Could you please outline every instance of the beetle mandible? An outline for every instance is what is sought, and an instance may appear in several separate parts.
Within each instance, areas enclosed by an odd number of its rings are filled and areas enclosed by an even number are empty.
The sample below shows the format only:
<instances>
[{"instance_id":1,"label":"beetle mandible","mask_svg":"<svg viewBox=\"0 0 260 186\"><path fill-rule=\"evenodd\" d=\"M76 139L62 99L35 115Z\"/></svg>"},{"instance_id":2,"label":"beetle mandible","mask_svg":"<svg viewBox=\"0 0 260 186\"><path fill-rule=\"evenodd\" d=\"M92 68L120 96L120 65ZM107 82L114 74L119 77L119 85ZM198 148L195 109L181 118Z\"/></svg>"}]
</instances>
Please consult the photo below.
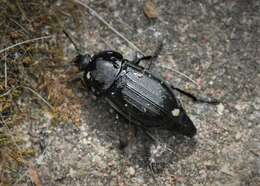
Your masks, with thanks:
<instances>
[{"instance_id":1,"label":"beetle mandible","mask_svg":"<svg viewBox=\"0 0 260 186\"><path fill-rule=\"evenodd\" d=\"M131 122L138 125L146 128L155 127L177 132L189 137L193 137L196 133L196 128L184 109L180 102L175 95L174 90L176 90L185 95L190 97L195 101L217 104L219 102L215 100L197 98L191 94L169 84L167 82L156 76L147 69L139 65L140 61L154 59L158 56L158 52L152 56L144 56L137 58L132 61L125 59L119 52L113 51L102 51L92 56L88 54L80 54L76 57L74 62L78 66L79 70L84 72L83 80L96 96L104 96L110 105L121 115L128 120L130 115ZM76 50L76 44L72 42L75 46Z\"/></svg>"}]
</instances>

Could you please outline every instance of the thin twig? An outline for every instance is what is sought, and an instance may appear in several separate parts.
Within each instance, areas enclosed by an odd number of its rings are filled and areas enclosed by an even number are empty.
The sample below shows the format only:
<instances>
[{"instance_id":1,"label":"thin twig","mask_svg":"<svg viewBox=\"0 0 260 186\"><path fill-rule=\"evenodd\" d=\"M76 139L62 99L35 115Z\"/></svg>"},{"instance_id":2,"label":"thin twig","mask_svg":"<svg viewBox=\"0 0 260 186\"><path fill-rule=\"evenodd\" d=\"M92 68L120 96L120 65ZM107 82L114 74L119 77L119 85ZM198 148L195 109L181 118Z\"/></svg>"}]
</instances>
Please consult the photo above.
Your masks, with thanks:
<instances>
[{"instance_id":1,"label":"thin twig","mask_svg":"<svg viewBox=\"0 0 260 186\"><path fill-rule=\"evenodd\" d=\"M139 52L143 55L145 55L144 52L141 51L134 43L129 40L123 35L118 31L111 25L102 17L93 9L86 4L80 1L76 0L73 1L83 6L87 9L88 9L91 15L97 18L103 23L112 31L122 39L128 43L131 47Z\"/></svg>"},{"instance_id":2,"label":"thin twig","mask_svg":"<svg viewBox=\"0 0 260 186\"><path fill-rule=\"evenodd\" d=\"M23 41L10 46L0 50L0 54L8 50L21 45L28 43L33 42L44 39L48 39L54 36L52 35L48 35L50 36L44 36L28 40Z\"/></svg>"},{"instance_id":3,"label":"thin twig","mask_svg":"<svg viewBox=\"0 0 260 186\"><path fill-rule=\"evenodd\" d=\"M156 66L166 69L170 71L176 72L176 73L181 75L182 76L186 78L196 85L197 86L199 87L199 84L188 76L188 75L185 74L170 67L165 65L160 64L160 65L157 64Z\"/></svg>"}]
</instances>

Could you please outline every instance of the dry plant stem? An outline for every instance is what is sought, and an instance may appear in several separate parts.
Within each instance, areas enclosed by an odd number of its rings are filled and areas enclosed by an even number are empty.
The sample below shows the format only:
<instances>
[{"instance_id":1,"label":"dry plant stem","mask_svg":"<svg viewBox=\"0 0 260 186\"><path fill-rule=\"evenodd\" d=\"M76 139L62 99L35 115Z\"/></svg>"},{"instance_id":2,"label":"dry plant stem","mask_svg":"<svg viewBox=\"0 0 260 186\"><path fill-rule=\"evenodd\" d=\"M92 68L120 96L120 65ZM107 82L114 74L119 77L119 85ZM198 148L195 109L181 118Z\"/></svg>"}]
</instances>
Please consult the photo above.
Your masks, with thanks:
<instances>
[{"instance_id":1,"label":"dry plant stem","mask_svg":"<svg viewBox=\"0 0 260 186\"><path fill-rule=\"evenodd\" d=\"M17 25L27 34L29 34L29 33L23 26L13 19L12 18L8 18Z\"/></svg>"},{"instance_id":2,"label":"dry plant stem","mask_svg":"<svg viewBox=\"0 0 260 186\"><path fill-rule=\"evenodd\" d=\"M37 92L31 88L27 86L18 86L10 89L6 92L0 95L0 97L4 97L4 96L8 95L13 91L20 88L26 89L30 91L43 101L49 108L53 110L54 109L52 105L44 98Z\"/></svg>"},{"instance_id":3,"label":"dry plant stem","mask_svg":"<svg viewBox=\"0 0 260 186\"><path fill-rule=\"evenodd\" d=\"M0 95L0 98L6 96L10 94L11 92L12 91L20 87L14 87L16 88L11 88L4 93Z\"/></svg>"},{"instance_id":4,"label":"dry plant stem","mask_svg":"<svg viewBox=\"0 0 260 186\"><path fill-rule=\"evenodd\" d=\"M180 75L188 79L194 84L199 87L198 83L192 79L187 75L181 72L169 67L165 65L155 65L157 66L168 70L171 71L175 72Z\"/></svg>"},{"instance_id":5,"label":"dry plant stem","mask_svg":"<svg viewBox=\"0 0 260 186\"><path fill-rule=\"evenodd\" d=\"M7 77L8 79L7 74L7 66L6 57L6 53L5 56L5 61L4 59L5 63L4 66L5 80L5 89L9 88L7 87L8 85L7 84L8 80Z\"/></svg>"},{"instance_id":6,"label":"dry plant stem","mask_svg":"<svg viewBox=\"0 0 260 186\"><path fill-rule=\"evenodd\" d=\"M21 0L17 0L16 3L16 4L18 8L21 13L22 17L28 21L30 21L27 16L26 13L22 7L21 4L22 3Z\"/></svg>"},{"instance_id":7,"label":"dry plant stem","mask_svg":"<svg viewBox=\"0 0 260 186\"><path fill-rule=\"evenodd\" d=\"M23 41L10 46L0 50L0 54L15 47L28 43L33 42L44 39L48 39L53 37L53 35L49 35L51 36L44 36L28 40Z\"/></svg>"},{"instance_id":8,"label":"dry plant stem","mask_svg":"<svg viewBox=\"0 0 260 186\"><path fill-rule=\"evenodd\" d=\"M81 5L87 9L90 13L90 14L98 19L104 24L117 35L122 39L128 43L131 47L139 52L143 55L145 55L143 51L137 47L134 43L129 40L123 35L118 31L102 17L93 9L86 4L82 2L77 0L72 0L75 2ZM177 73L188 79L197 86L199 86L195 81L185 74L183 73L168 67L159 65L161 67L166 69Z\"/></svg>"},{"instance_id":9,"label":"dry plant stem","mask_svg":"<svg viewBox=\"0 0 260 186\"><path fill-rule=\"evenodd\" d=\"M45 99L37 92L31 88L26 86L22 86L23 88L29 90L38 97L47 105L49 106L50 109L51 107L52 111L54 109L52 105Z\"/></svg>"}]
</instances>

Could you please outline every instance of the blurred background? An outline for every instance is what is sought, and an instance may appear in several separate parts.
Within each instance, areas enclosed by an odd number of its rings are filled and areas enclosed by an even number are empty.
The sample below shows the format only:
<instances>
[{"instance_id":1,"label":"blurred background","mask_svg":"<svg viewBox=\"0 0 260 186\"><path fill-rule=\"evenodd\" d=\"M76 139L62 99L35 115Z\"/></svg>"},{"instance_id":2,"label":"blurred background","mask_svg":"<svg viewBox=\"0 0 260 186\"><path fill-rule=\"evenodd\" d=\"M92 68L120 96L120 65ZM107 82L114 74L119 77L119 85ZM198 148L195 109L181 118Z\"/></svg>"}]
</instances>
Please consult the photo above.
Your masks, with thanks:
<instances>
[{"instance_id":1,"label":"blurred background","mask_svg":"<svg viewBox=\"0 0 260 186\"><path fill-rule=\"evenodd\" d=\"M191 0L109 0L72 0L68 1L56 0L41 1L35 0L0 0L0 160L0 185L175 185L260 185L260 139L259 135L260 105L260 1L224 0L195 1ZM222 101L218 106L194 103L187 98L177 95L182 101L185 108L198 129L198 133L193 140L156 129L149 131L158 141L153 141L142 132L123 119L101 99L88 92L81 82L73 80L82 76L71 64L77 53L69 39L63 34L63 30L67 31L75 41L82 52L93 54L103 50L116 50L123 54L125 58L132 59L136 53L150 55L162 41L164 46L152 71L176 86L198 95L213 97Z\"/></svg>"}]
</instances>

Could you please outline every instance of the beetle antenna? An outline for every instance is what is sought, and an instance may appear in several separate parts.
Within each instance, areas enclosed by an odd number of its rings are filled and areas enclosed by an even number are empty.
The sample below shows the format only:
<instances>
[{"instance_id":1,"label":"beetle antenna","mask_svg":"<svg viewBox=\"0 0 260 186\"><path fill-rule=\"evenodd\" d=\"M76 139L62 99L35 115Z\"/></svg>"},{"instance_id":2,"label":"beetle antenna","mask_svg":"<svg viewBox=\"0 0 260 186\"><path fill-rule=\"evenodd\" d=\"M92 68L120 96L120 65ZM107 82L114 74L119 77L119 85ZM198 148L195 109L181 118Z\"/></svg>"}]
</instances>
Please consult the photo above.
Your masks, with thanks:
<instances>
[{"instance_id":1,"label":"beetle antenna","mask_svg":"<svg viewBox=\"0 0 260 186\"><path fill-rule=\"evenodd\" d=\"M71 36L70 35L66 30L63 30L63 32L73 45L76 50L80 55L81 53L81 52L78 46Z\"/></svg>"},{"instance_id":2,"label":"beetle antenna","mask_svg":"<svg viewBox=\"0 0 260 186\"><path fill-rule=\"evenodd\" d=\"M63 64L61 65L50 65L42 66L45 68L68 68L74 66L73 64Z\"/></svg>"}]
</instances>

